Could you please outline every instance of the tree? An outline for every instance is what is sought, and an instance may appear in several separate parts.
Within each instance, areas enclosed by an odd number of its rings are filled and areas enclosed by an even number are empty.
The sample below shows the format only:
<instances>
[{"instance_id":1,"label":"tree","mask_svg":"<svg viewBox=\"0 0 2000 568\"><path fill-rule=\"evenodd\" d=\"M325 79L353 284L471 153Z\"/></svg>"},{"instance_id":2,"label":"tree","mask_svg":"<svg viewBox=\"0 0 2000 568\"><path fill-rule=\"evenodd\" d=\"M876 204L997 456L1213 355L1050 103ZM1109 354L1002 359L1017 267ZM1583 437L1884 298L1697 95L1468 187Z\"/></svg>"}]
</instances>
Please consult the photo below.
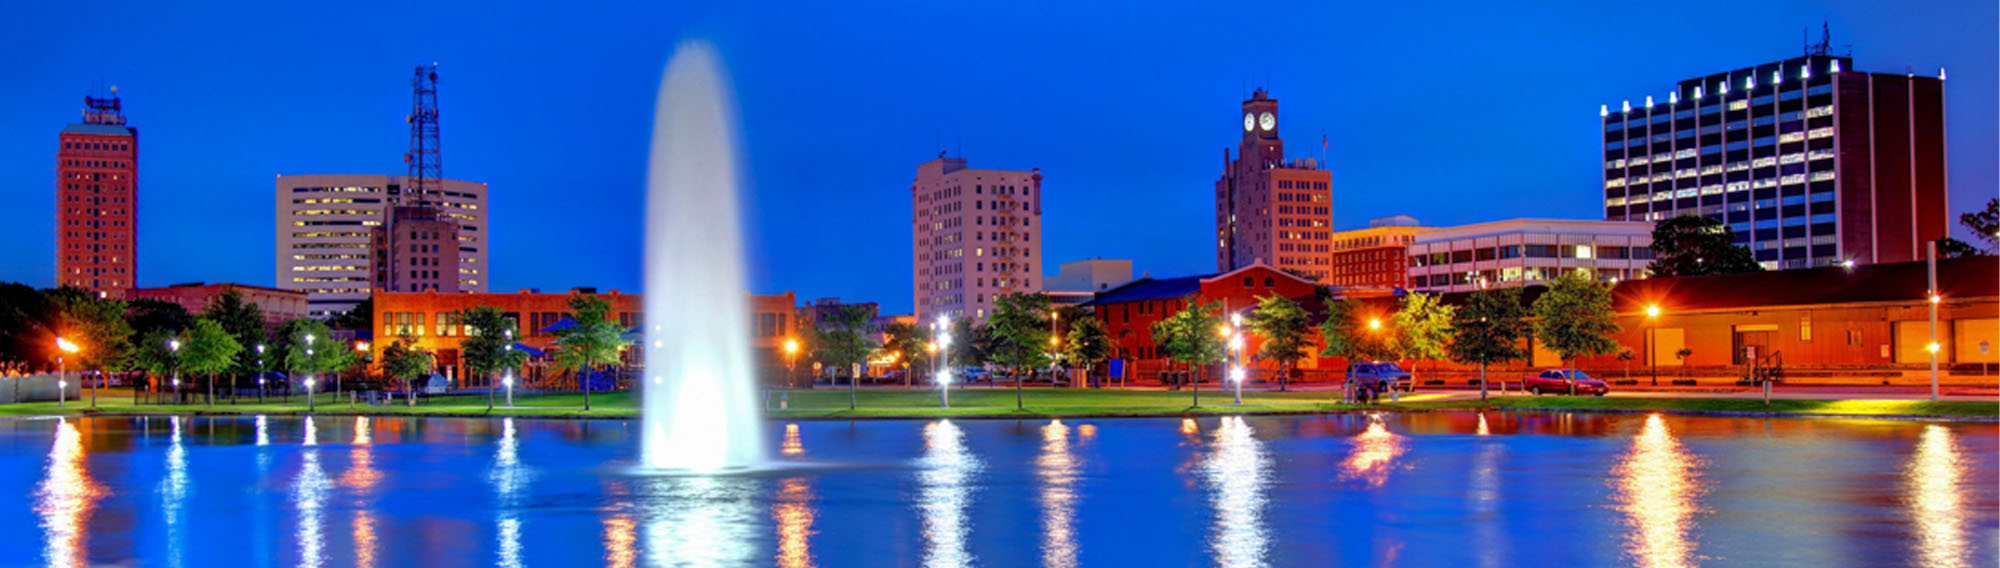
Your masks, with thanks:
<instances>
[{"instance_id":1,"label":"tree","mask_svg":"<svg viewBox=\"0 0 2000 568\"><path fill-rule=\"evenodd\" d=\"M1682 215L1658 223L1654 228L1651 246L1655 258L1648 268L1654 276L1692 276L1754 272L1763 270L1749 249L1734 244L1733 230L1720 221L1697 215Z\"/></svg>"},{"instance_id":2,"label":"tree","mask_svg":"<svg viewBox=\"0 0 2000 568\"><path fill-rule=\"evenodd\" d=\"M1946 258L1979 255L1992 255L2000 251L2000 198L1991 198L1982 210L1960 214L1960 222L1983 246L1978 246L1950 237L1944 237L1938 240L1939 255Z\"/></svg>"},{"instance_id":3,"label":"tree","mask_svg":"<svg viewBox=\"0 0 2000 568\"><path fill-rule=\"evenodd\" d=\"M125 318L136 335L143 336L162 330L177 334L189 328L192 324L193 316L185 308L178 304L155 299L142 299L128 301Z\"/></svg>"},{"instance_id":4,"label":"tree","mask_svg":"<svg viewBox=\"0 0 2000 568\"><path fill-rule=\"evenodd\" d=\"M57 319L56 311L48 295L24 284L9 282L0 284L0 374L20 374L45 364L51 352L48 343Z\"/></svg>"},{"instance_id":5,"label":"tree","mask_svg":"<svg viewBox=\"0 0 2000 568\"><path fill-rule=\"evenodd\" d=\"M1249 322L1251 330L1263 338L1257 358L1275 361L1279 367L1280 391L1288 390L1288 378L1297 363L1308 355L1310 326L1309 315L1296 301L1276 294L1260 298Z\"/></svg>"},{"instance_id":6,"label":"tree","mask_svg":"<svg viewBox=\"0 0 2000 568\"><path fill-rule=\"evenodd\" d=\"M1388 332L1379 328L1380 318L1367 315L1369 311L1364 302L1354 299L1327 302L1328 315L1319 328L1323 346L1321 357L1340 357L1351 363L1395 358L1395 346Z\"/></svg>"},{"instance_id":7,"label":"tree","mask_svg":"<svg viewBox=\"0 0 2000 568\"><path fill-rule=\"evenodd\" d=\"M330 330L324 323L314 320L296 320L287 329L291 335L286 336L285 362L294 380L301 373L309 376L342 370L352 366L358 357L353 350L334 340ZM314 396L316 388L309 384L307 390L307 397ZM336 393L340 390L336 373Z\"/></svg>"},{"instance_id":8,"label":"tree","mask_svg":"<svg viewBox=\"0 0 2000 568\"><path fill-rule=\"evenodd\" d=\"M879 346L866 330L872 311L861 305L842 305L820 318L816 327L811 330L813 336L811 343L816 359L825 365L831 365L835 377L864 363L868 355ZM850 389L850 410L855 406L855 391L858 387L860 373L853 373L849 379Z\"/></svg>"},{"instance_id":9,"label":"tree","mask_svg":"<svg viewBox=\"0 0 2000 568\"><path fill-rule=\"evenodd\" d=\"M883 334L886 340L881 348L895 356L905 372L906 387L913 385L914 368L921 364L928 366L928 352L929 346L928 327L901 322L894 322L885 327Z\"/></svg>"},{"instance_id":10,"label":"tree","mask_svg":"<svg viewBox=\"0 0 2000 568\"><path fill-rule=\"evenodd\" d=\"M180 364L186 369L194 373L207 376L207 406L214 406L216 375L230 370L236 366L236 358L243 346L219 323L205 317L197 317L187 332L180 354Z\"/></svg>"},{"instance_id":11,"label":"tree","mask_svg":"<svg viewBox=\"0 0 2000 568\"><path fill-rule=\"evenodd\" d=\"M555 341L557 362L562 368L574 370L584 394L584 410L590 410L590 386L586 377L589 371L599 366L616 364L620 359L620 353L630 342L622 338L623 328L609 321L606 316L610 309L609 301L600 297L576 294L567 301L571 311L568 316L578 324L559 333L559 338Z\"/></svg>"},{"instance_id":12,"label":"tree","mask_svg":"<svg viewBox=\"0 0 2000 568\"><path fill-rule=\"evenodd\" d=\"M384 350L380 365L383 373L392 379L402 381L407 392L406 403L413 406L415 395L418 391L417 380L429 375L433 366L434 360L432 354L415 348L413 339L407 333L400 336Z\"/></svg>"},{"instance_id":13,"label":"tree","mask_svg":"<svg viewBox=\"0 0 2000 568\"><path fill-rule=\"evenodd\" d=\"M955 367L982 367L988 362L993 343L990 326L977 323L968 318L959 318L951 321L950 342L947 355L947 365Z\"/></svg>"},{"instance_id":14,"label":"tree","mask_svg":"<svg viewBox=\"0 0 2000 568\"><path fill-rule=\"evenodd\" d=\"M1481 290L1469 296L1466 305L1453 314L1450 357L1453 361L1466 364L1477 363L1480 368L1481 400L1487 397L1487 367L1491 364L1521 359L1528 356L1521 342L1528 332L1527 318L1529 311L1521 302L1521 289L1516 287Z\"/></svg>"},{"instance_id":15,"label":"tree","mask_svg":"<svg viewBox=\"0 0 2000 568\"><path fill-rule=\"evenodd\" d=\"M512 349L516 322L508 318L495 306L481 305L460 310L457 315L461 323L465 328L466 338L459 342L466 376L479 376L485 379L490 412L493 404L492 376L496 373L518 367L524 362L527 356L526 352Z\"/></svg>"},{"instance_id":16,"label":"tree","mask_svg":"<svg viewBox=\"0 0 2000 568\"><path fill-rule=\"evenodd\" d=\"M53 303L59 314L58 335L78 345L80 350L75 359L78 368L96 368L100 375L98 386L109 380L111 373L123 371L129 366L131 357L130 338L134 331L125 319L127 308L126 302L101 298L86 294L60 294ZM96 396L100 389L92 388L92 405L95 406Z\"/></svg>"},{"instance_id":17,"label":"tree","mask_svg":"<svg viewBox=\"0 0 2000 568\"><path fill-rule=\"evenodd\" d=\"M257 304L245 302L236 290L230 289L215 298L204 313L204 317L216 322L236 340L240 347L231 368L231 399L235 400L236 378L242 374L258 372L259 354L253 346L264 343L266 339L262 312Z\"/></svg>"},{"instance_id":18,"label":"tree","mask_svg":"<svg viewBox=\"0 0 2000 568\"><path fill-rule=\"evenodd\" d=\"M1610 285L1596 281L1589 273L1581 270L1570 270L1559 276L1548 290L1533 302L1532 311L1536 319L1533 328L1537 340L1561 357L1565 368L1572 368L1572 361L1581 356L1611 353L1620 347L1611 337L1621 329L1614 319Z\"/></svg>"},{"instance_id":19,"label":"tree","mask_svg":"<svg viewBox=\"0 0 2000 568\"><path fill-rule=\"evenodd\" d=\"M1400 307L1393 317L1395 327L1400 331L1398 346L1401 355L1414 361L1435 361L1449 357L1448 347L1452 336L1452 324L1455 308L1441 304L1437 295L1420 293L1408 293L1399 300Z\"/></svg>"},{"instance_id":20,"label":"tree","mask_svg":"<svg viewBox=\"0 0 2000 568\"><path fill-rule=\"evenodd\" d=\"M1083 367L1085 380L1089 381L1090 373L1095 365L1108 359L1111 349L1110 338L1102 323L1093 316L1086 315L1071 320L1069 331L1062 347L1064 358L1074 365Z\"/></svg>"},{"instance_id":21,"label":"tree","mask_svg":"<svg viewBox=\"0 0 2000 568\"><path fill-rule=\"evenodd\" d=\"M1021 391L1023 379L1022 373L1048 364L1051 350L1050 337L1049 301L1045 294L1008 293L994 297L994 309L987 322L993 337L993 360L1007 369L1016 382L1017 409L1024 408Z\"/></svg>"},{"instance_id":22,"label":"tree","mask_svg":"<svg viewBox=\"0 0 2000 568\"><path fill-rule=\"evenodd\" d=\"M327 322L332 328L350 330L374 330L373 322L372 298L364 298L358 302L350 309L335 316Z\"/></svg>"},{"instance_id":23,"label":"tree","mask_svg":"<svg viewBox=\"0 0 2000 568\"><path fill-rule=\"evenodd\" d=\"M1194 377L1197 366L1211 364L1221 360L1224 354L1224 345L1221 335L1218 331L1221 327L1220 302L1201 303L1198 295L1190 295L1184 301L1186 307L1152 326L1151 335L1156 345L1173 360L1187 364L1193 381L1193 396L1194 406L1199 406L1199 379Z\"/></svg>"}]
</instances>

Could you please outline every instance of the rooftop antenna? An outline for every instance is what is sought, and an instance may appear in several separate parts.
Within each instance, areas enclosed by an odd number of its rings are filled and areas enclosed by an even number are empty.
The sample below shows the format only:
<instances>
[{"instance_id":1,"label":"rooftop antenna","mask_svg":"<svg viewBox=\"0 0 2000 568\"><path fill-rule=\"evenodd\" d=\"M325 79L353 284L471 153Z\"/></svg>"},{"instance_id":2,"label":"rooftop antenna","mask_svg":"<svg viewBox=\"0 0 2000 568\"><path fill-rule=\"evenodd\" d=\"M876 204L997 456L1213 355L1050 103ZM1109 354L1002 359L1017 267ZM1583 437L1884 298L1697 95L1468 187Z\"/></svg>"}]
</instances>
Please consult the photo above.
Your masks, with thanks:
<instances>
[{"instance_id":1,"label":"rooftop antenna","mask_svg":"<svg viewBox=\"0 0 2000 568\"><path fill-rule=\"evenodd\" d=\"M1823 20L1822 27L1822 40L1816 44L1810 43L1805 44L1805 54L1824 56L1830 54L1830 28L1827 22ZM1807 32L1802 29L1802 41L1807 37Z\"/></svg>"},{"instance_id":2,"label":"rooftop antenna","mask_svg":"<svg viewBox=\"0 0 2000 568\"><path fill-rule=\"evenodd\" d=\"M411 113L407 119L410 126L410 149L405 158L408 168L408 183L414 183L417 203L424 204L430 192L438 191L442 180L440 143L438 122L439 112L437 101L437 63L416 66L411 81L413 100Z\"/></svg>"}]
</instances>

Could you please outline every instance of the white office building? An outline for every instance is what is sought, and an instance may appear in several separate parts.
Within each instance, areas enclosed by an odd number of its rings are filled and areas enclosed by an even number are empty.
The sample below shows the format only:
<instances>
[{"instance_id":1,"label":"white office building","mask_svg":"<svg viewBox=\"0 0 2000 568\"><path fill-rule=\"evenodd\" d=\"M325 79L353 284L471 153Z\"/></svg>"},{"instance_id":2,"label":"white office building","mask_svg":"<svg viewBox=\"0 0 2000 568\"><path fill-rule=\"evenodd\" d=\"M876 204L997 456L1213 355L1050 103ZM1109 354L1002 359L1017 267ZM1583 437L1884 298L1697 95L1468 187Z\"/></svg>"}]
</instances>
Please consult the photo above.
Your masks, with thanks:
<instances>
[{"instance_id":1,"label":"white office building","mask_svg":"<svg viewBox=\"0 0 2000 568\"><path fill-rule=\"evenodd\" d=\"M1519 219L1434 229L1418 233L1408 249L1411 288L1427 292L1466 292L1488 287L1540 285L1568 270L1588 270L1602 280L1645 278L1653 256L1650 248L1653 224L1649 222L1531 219Z\"/></svg>"},{"instance_id":2,"label":"white office building","mask_svg":"<svg viewBox=\"0 0 2000 568\"><path fill-rule=\"evenodd\" d=\"M373 275L370 230L382 222L385 208L406 202L405 188L411 187L401 175L278 175L275 186L275 288L307 292L309 316L323 318L343 312L369 297ZM486 183L445 179L441 188L432 191L429 200L440 207L441 216L459 222L458 240L457 292L487 292L490 275Z\"/></svg>"}]
</instances>

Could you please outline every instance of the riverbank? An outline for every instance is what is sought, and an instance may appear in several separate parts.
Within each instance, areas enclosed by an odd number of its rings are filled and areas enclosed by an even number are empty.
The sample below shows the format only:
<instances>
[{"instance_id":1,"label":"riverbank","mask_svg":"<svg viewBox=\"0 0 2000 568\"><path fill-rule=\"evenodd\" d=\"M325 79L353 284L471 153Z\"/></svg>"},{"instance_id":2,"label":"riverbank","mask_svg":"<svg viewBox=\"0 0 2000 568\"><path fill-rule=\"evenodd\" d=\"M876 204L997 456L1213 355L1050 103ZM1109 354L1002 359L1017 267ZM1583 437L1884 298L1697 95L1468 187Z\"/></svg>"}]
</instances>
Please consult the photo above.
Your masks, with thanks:
<instances>
[{"instance_id":1,"label":"riverbank","mask_svg":"<svg viewBox=\"0 0 2000 568\"><path fill-rule=\"evenodd\" d=\"M1768 406L1760 399L1689 396L1629 398L1616 397L1514 396L1479 400L1464 393L1418 393L1375 405L1338 404L1337 393L1322 391L1292 392L1245 391L1240 406L1229 391L1203 390L1197 407L1191 391L1030 389L1022 392L1018 409L1013 389L952 390L950 408L941 408L938 393L932 390L863 390L853 393L853 409L846 389L774 391L767 400L767 416L780 420L906 419L944 417L969 418L1053 418L1317 414L1384 411L1425 412L1466 410L1641 413L1657 412L1688 415L1826 417L2000 421L2000 400L1774 399ZM592 394L592 409L584 412L582 394L517 394L510 408L503 397L495 397L491 410L484 395L433 397L416 404L349 405L347 399L321 394L310 411L304 398L222 401L215 404L133 404L129 394L100 396L94 409L87 399L59 407L54 403L0 404L0 416L105 415L280 415L307 414L463 417L510 416L541 418L627 418L637 415L636 399L628 393Z\"/></svg>"}]
</instances>

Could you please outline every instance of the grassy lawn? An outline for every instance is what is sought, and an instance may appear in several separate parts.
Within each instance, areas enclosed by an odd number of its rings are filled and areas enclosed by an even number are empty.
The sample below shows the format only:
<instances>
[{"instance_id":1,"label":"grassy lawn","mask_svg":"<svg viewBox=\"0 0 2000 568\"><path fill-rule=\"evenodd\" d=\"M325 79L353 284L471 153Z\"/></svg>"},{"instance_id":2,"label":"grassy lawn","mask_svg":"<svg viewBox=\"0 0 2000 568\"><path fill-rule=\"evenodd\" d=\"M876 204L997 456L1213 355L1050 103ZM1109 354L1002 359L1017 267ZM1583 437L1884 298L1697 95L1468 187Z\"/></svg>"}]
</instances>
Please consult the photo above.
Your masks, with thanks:
<instances>
[{"instance_id":1,"label":"grassy lawn","mask_svg":"<svg viewBox=\"0 0 2000 568\"><path fill-rule=\"evenodd\" d=\"M2000 416L2000 402L1982 401L1874 400L1864 399L1836 400L1797 400L1773 399L1767 407L1760 399L1724 398L1639 398L1591 397L1507 397L1493 400L1503 408L1517 410L1597 410L1754 413L1846 415L1905 415L1950 417L1971 416L1993 417Z\"/></svg>"},{"instance_id":2,"label":"grassy lawn","mask_svg":"<svg viewBox=\"0 0 2000 568\"><path fill-rule=\"evenodd\" d=\"M953 389L950 409L941 408L935 390L861 390L855 396L857 410L849 410L849 391L838 388L789 391L784 409L778 409L779 394L771 394L768 414L775 418L908 418L941 416L982 417L1132 416L1155 415L1334 412L1369 409L1410 410L1490 409L1532 411L1643 411L1817 415L1897 415L1954 417L2000 417L2000 401L1851 400L1774 400L1768 408L1761 400L1734 398L1496 397L1484 403L1473 400L1441 400L1441 395L1420 393L1403 397L1403 402L1364 406L1338 403L1336 392L1245 392L1243 404L1237 406L1228 390L1202 390L1200 407L1193 407L1190 391L1050 389L1028 389L1022 394L1026 409L1017 409L1012 389ZM412 414L473 416L622 417L636 415L636 401L629 392L592 394L592 411L583 411L581 394L536 395L517 393L512 409L500 397L489 412L485 395L434 396L413 407L402 404L348 407L346 398L325 394L317 399L318 413ZM307 406L303 397L231 403L178 405L132 404L129 391L106 391L94 412L112 413L221 413L274 414L306 412ZM50 402L0 405L0 416L79 414L91 412L87 395L84 401L71 400L63 409Z\"/></svg>"}]
</instances>

